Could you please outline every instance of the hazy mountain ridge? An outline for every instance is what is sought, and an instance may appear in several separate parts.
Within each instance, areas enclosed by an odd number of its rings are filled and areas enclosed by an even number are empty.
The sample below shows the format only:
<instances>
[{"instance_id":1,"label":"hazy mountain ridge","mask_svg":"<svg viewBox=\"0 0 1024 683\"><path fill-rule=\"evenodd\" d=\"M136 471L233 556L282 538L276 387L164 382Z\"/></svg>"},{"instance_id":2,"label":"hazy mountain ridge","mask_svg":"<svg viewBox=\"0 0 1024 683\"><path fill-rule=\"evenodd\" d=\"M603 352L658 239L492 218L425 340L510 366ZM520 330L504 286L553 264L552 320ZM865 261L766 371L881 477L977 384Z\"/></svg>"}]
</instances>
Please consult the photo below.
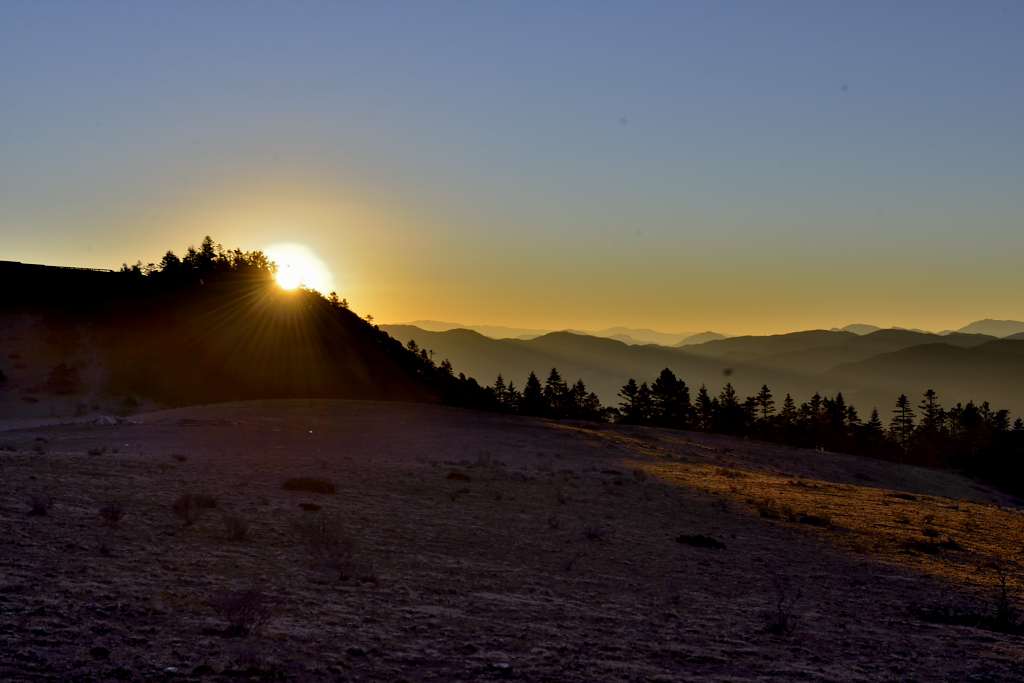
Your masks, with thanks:
<instances>
[{"instance_id":1,"label":"hazy mountain ridge","mask_svg":"<svg viewBox=\"0 0 1024 683\"><path fill-rule=\"evenodd\" d=\"M987 318L975 321L958 329L957 332L973 334L985 334L1003 338L1015 335L1024 334L1024 322L1013 320L999 320Z\"/></svg>"}]
</instances>

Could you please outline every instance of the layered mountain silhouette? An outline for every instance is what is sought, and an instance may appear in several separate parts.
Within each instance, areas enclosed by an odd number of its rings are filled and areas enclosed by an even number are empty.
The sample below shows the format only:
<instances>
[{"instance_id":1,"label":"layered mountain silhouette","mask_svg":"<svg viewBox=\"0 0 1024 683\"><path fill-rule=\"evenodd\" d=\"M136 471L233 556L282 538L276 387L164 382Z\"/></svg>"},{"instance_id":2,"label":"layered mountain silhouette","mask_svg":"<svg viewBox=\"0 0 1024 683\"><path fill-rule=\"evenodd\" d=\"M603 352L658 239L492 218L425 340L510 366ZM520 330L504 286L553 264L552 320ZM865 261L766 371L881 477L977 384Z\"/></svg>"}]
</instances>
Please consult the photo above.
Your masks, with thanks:
<instances>
[{"instance_id":1,"label":"layered mountain silhouette","mask_svg":"<svg viewBox=\"0 0 1024 683\"><path fill-rule=\"evenodd\" d=\"M1024 392L1018 391L1024 376L1024 340L1000 340L988 335L954 333L942 335L890 328L862 335L844 331L814 330L778 335L732 337L684 347L634 346L610 339L564 332L546 334L531 340L492 339L470 330L429 332L410 326L383 326L390 334L403 341L412 340L451 360L455 368L489 383L498 373L520 385L531 370L542 374L556 366L566 378L582 378L605 402L615 404L617 392L628 378L651 379L666 366L695 387L703 383L715 390L729 380L741 394L754 394L762 384L768 384L778 396L788 392L801 399L817 391L829 395L840 391L865 412L875 405L885 412L901 392L914 396L933 387L944 401L990 400L1019 414L1024 412Z\"/></svg>"}]
</instances>

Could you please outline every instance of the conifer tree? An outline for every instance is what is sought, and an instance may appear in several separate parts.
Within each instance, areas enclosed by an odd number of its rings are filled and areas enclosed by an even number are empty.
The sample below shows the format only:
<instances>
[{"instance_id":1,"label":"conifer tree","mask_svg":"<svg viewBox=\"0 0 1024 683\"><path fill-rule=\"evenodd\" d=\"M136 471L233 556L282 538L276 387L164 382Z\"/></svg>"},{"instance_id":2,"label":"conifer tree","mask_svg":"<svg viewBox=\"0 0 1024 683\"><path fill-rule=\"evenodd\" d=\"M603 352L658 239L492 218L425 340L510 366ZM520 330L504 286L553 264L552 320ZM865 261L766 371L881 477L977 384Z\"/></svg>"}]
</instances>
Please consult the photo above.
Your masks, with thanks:
<instances>
[{"instance_id":1,"label":"conifer tree","mask_svg":"<svg viewBox=\"0 0 1024 683\"><path fill-rule=\"evenodd\" d=\"M775 412L775 403L771 392L767 385L763 385L755 398L756 403L759 416L763 422L767 422Z\"/></svg>"},{"instance_id":2,"label":"conifer tree","mask_svg":"<svg viewBox=\"0 0 1024 683\"><path fill-rule=\"evenodd\" d=\"M890 433L894 441L905 451L909 449L910 441L914 426L914 414L909 400L905 394L900 394L897 400L892 419L890 423Z\"/></svg>"},{"instance_id":3,"label":"conifer tree","mask_svg":"<svg viewBox=\"0 0 1024 683\"><path fill-rule=\"evenodd\" d=\"M538 416L544 415L546 411L546 404L541 383L535 373L531 372L529 375L523 390L520 402L520 412L527 415Z\"/></svg>"}]
</instances>

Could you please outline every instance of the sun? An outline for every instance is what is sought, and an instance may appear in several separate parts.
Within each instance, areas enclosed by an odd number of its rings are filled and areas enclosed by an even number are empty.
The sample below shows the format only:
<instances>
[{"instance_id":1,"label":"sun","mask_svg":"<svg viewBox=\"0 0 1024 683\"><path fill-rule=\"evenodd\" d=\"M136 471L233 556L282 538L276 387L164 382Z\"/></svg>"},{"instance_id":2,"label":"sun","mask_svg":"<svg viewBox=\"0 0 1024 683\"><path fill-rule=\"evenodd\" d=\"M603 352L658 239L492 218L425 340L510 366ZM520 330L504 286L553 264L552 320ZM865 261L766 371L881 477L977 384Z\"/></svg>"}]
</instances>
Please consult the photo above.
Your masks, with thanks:
<instances>
[{"instance_id":1,"label":"sun","mask_svg":"<svg viewBox=\"0 0 1024 683\"><path fill-rule=\"evenodd\" d=\"M285 290L294 290L302 286L325 294L333 289L333 279L329 270L320 258L310 249L304 245L296 243L277 243L266 248L265 253L277 266L275 277L278 286Z\"/></svg>"}]
</instances>

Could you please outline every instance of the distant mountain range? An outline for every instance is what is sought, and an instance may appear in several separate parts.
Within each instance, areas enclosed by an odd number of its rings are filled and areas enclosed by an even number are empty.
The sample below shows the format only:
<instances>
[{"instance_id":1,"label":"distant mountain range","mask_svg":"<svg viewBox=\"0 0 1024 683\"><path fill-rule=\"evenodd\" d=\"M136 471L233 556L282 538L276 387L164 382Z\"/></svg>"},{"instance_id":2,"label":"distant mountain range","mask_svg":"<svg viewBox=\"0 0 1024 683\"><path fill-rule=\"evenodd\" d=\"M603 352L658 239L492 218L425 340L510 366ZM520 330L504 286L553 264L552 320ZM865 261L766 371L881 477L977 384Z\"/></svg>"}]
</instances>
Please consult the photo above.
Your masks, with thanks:
<instances>
[{"instance_id":1,"label":"distant mountain range","mask_svg":"<svg viewBox=\"0 0 1024 683\"><path fill-rule=\"evenodd\" d=\"M494 339L464 328L435 333L406 325L384 325L384 329L404 343L411 339L435 352L435 358L449 358L457 370L490 384L499 373L521 386L530 370L543 377L556 366L567 380L581 378L607 403L615 405L619 388L629 377L651 381L663 367L669 367L696 389L702 382L715 392L728 380L744 395L752 394L763 384L768 384L780 399L787 391L800 401L817 391L828 395L840 391L865 413L876 405L887 420L890 407L899 393L907 393L915 402L925 389L934 388L947 405L957 401L988 400L1019 415L1024 409L1024 338L998 339L992 335L951 332L945 335L901 329L884 329L862 334L849 331L815 330L776 335L721 338L686 346L632 345L609 338L565 332L548 333L532 339Z\"/></svg>"},{"instance_id":2,"label":"distant mountain range","mask_svg":"<svg viewBox=\"0 0 1024 683\"><path fill-rule=\"evenodd\" d=\"M630 345L639 345L654 344L666 346L683 346L726 337L726 336L712 331L700 332L669 333L645 328L633 328L617 326L598 330L583 330L569 329L563 330L574 334L614 339ZM415 327L428 331L446 331L456 329L472 330L493 339L533 339L553 332L553 330L522 328L483 324L465 324L432 320L418 320L408 323L395 324Z\"/></svg>"},{"instance_id":3,"label":"distant mountain range","mask_svg":"<svg viewBox=\"0 0 1024 683\"><path fill-rule=\"evenodd\" d=\"M982 319L971 323L961 328L957 331L970 334L985 334L1001 338L1024 334L1024 321L1006 320Z\"/></svg>"},{"instance_id":4,"label":"distant mountain range","mask_svg":"<svg viewBox=\"0 0 1024 683\"><path fill-rule=\"evenodd\" d=\"M614 339L630 345L654 345L680 347L700 344L710 341L725 339L729 336L714 331L669 333L646 328L633 328L617 326L598 330L587 330L571 329L557 330L582 335ZM492 339L534 339L556 331L546 329L522 328L484 324L468 324L431 320L419 320L406 323L397 323L389 326L412 326L428 331L438 332L459 329L472 330ZM925 334L936 334L944 336L956 333L986 335L997 338L1002 338L1024 334L1024 321L983 319L968 324L956 330L946 330L936 333L914 328L893 327L888 329L903 330ZM862 337L884 329L876 324L855 323L839 328L831 328L832 332L848 332Z\"/></svg>"}]
</instances>

